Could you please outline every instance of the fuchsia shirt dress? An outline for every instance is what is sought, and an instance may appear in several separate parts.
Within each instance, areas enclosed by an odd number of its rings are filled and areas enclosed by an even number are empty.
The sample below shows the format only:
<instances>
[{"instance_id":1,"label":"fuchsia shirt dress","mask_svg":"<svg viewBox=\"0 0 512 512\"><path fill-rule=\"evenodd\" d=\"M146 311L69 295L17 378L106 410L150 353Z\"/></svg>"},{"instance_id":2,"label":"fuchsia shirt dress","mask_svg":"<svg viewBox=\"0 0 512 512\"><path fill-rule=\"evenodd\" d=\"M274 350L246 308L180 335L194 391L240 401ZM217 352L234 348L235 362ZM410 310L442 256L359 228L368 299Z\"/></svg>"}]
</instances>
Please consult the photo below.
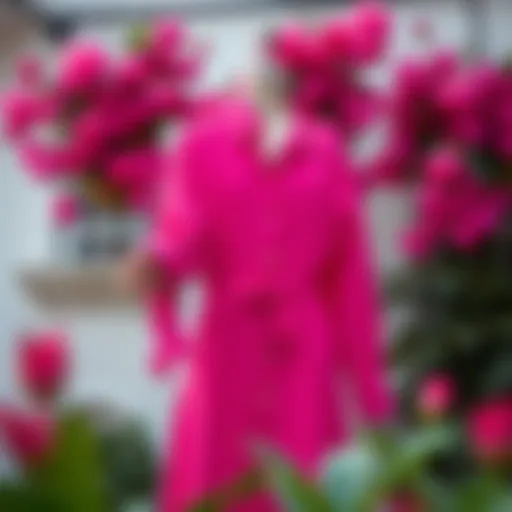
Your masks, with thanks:
<instances>
[{"instance_id":1,"label":"fuchsia shirt dress","mask_svg":"<svg viewBox=\"0 0 512 512\"><path fill-rule=\"evenodd\" d=\"M178 328L173 315L179 282L191 276L199 277L205 288L205 307L190 357L190 374L178 406L175 427L170 434L161 477L158 508L159 512L181 512L208 493L233 482L254 467L254 442L267 441L309 474L314 474L323 457L346 438L349 406L342 398L346 396L368 423L385 421L391 412L391 400L385 380L376 300L358 208L357 192L338 137L320 122L299 116L294 117L290 137L278 157L269 162L260 151L262 120L254 106L239 100L227 101L192 123L169 167L169 180L162 188L162 202L154 227L150 245L175 282L164 306L156 301L152 305L154 366L162 370L181 349ZM272 504L252 498L233 510L261 512L274 509Z\"/></svg>"}]
</instances>

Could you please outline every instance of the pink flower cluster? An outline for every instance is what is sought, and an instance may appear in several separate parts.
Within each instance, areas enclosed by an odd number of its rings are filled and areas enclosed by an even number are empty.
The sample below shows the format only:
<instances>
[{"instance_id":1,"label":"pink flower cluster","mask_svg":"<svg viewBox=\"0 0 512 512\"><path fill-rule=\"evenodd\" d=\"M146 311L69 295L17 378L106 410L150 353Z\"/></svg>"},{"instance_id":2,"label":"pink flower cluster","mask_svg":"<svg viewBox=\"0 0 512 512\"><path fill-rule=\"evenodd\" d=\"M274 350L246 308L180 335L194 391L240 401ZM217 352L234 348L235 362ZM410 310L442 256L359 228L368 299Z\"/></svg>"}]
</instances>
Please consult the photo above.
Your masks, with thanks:
<instances>
[{"instance_id":1,"label":"pink flower cluster","mask_svg":"<svg viewBox=\"0 0 512 512\"><path fill-rule=\"evenodd\" d=\"M431 252L439 247L450 247L462 251L471 251L495 233L502 225L504 219L512 203L512 190L510 186L488 184L473 173L458 151L452 147L444 147L430 154L425 164L425 175L419 187L414 224L407 233L404 241L407 254L414 259L422 259L428 257Z\"/></svg>"},{"instance_id":2,"label":"pink flower cluster","mask_svg":"<svg viewBox=\"0 0 512 512\"><path fill-rule=\"evenodd\" d=\"M202 55L190 39L182 24L175 21L160 21L140 33L135 45L119 57L114 58L100 46L88 41L76 40L64 48L55 72L48 76L44 73L40 62L33 58L25 58L19 62L17 70L18 80L14 89L3 97L3 122L5 134L15 145L25 165L35 178L49 180L68 177L75 181L91 174L114 190L128 208L147 206L157 173L160 156L159 138L161 126L188 115L193 105L192 87L201 67ZM43 134L52 134L52 143Z\"/></svg>"},{"instance_id":3,"label":"pink flower cluster","mask_svg":"<svg viewBox=\"0 0 512 512\"><path fill-rule=\"evenodd\" d=\"M405 249L412 258L428 257L431 251L439 247L452 247L463 251L470 250L495 233L509 209L512 198L509 171L512 165L512 73L507 69L485 63L468 65L454 53L442 51L424 60L406 62L399 69L391 102L390 123L390 136L387 146L374 165L373 179L378 182L401 184L416 181L419 188L416 214L414 224L405 239Z\"/></svg>"},{"instance_id":4,"label":"pink flower cluster","mask_svg":"<svg viewBox=\"0 0 512 512\"><path fill-rule=\"evenodd\" d=\"M21 467L29 469L45 461L51 453L56 440L56 426L54 421L51 416L45 413L35 412L11 406L0 407L0 443L4 446L11 457L16 460Z\"/></svg>"},{"instance_id":5,"label":"pink flower cluster","mask_svg":"<svg viewBox=\"0 0 512 512\"><path fill-rule=\"evenodd\" d=\"M512 164L512 72L507 68L487 63L467 64L458 54L448 51L440 51L426 58L406 61L398 69L393 87L394 92L390 100L390 137L385 150L375 164L375 177L382 181L399 183L421 177L428 168L427 164L433 151L449 147L457 151L461 158L481 162L478 167L487 165L497 168L496 172L502 176L506 173L505 167ZM467 169L486 173L486 169Z\"/></svg>"},{"instance_id":6,"label":"pink flower cluster","mask_svg":"<svg viewBox=\"0 0 512 512\"><path fill-rule=\"evenodd\" d=\"M444 374L435 374L430 376L424 381L420 387L418 397L418 412L424 417L430 419L437 419L446 416L451 410L457 397L457 391L455 383L450 375Z\"/></svg>"},{"instance_id":7,"label":"pink flower cluster","mask_svg":"<svg viewBox=\"0 0 512 512\"><path fill-rule=\"evenodd\" d=\"M21 385L30 396L37 400L53 400L63 388L70 373L70 356L66 336L59 332L39 332L25 335L21 341L18 352L18 372Z\"/></svg>"},{"instance_id":8,"label":"pink flower cluster","mask_svg":"<svg viewBox=\"0 0 512 512\"><path fill-rule=\"evenodd\" d=\"M64 334L57 332L35 332L23 336L20 341L16 355L16 362L20 384L30 400L31 407L27 408L8 404L0 404L0 443L19 464L23 468L29 468L44 462L51 453L56 441L56 423L50 407L62 392L70 373L70 355L67 340Z\"/></svg>"},{"instance_id":9,"label":"pink flower cluster","mask_svg":"<svg viewBox=\"0 0 512 512\"><path fill-rule=\"evenodd\" d=\"M512 459L512 397L505 397L496 399L482 404L475 408L469 417L468 426L468 433L475 456L480 460L490 463L510 462Z\"/></svg>"},{"instance_id":10,"label":"pink flower cluster","mask_svg":"<svg viewBox=\"0 0 512 512\"><path fill-rule=\"evenodd\" d=\"M479 404L473 408L464 420L469 443L473 453L478 460L488 463L512 462L512 396L492 398ZM418 390L417 403L418 411L424 418L442 420L452 411L457 398L457 386L450 374L441 373L428 376Z\"/></svg>"},{"instance_id":11,"label":"pink flower cluster","mask_svg":"<svg viewBox=\"0 0 512 512\"><path fill-rule=\"evenodd\" d=\"M392 24L391 14L379 1L360 3L345 14L330 19L319 27L311 28L299 23L290 23L282 26L273 32L268 42L267 55L276 72L282 76L286 93L291 102L300 108L332 122L341 133L351 135L357 133L373 116L379 103L377 96L363 80L362 71L382 58L387 48Z\"/></svg>"}]
</instances>

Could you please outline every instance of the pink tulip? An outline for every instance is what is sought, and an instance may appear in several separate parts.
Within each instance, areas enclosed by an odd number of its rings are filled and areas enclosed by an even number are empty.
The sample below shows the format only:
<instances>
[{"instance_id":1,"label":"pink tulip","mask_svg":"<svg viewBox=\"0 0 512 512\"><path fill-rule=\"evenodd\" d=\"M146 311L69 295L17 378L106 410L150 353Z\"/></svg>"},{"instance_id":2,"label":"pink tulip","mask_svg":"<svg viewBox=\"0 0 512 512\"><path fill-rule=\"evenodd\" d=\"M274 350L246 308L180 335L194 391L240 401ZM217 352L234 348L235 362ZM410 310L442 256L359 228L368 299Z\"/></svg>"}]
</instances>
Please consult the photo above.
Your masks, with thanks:
<instances>
[{"instance_id":1,"label":"pink tulip","mask_svg":"<svg viewBox=\"0 0 512 512\"><path fill-rule=\"evenodd\" d=\"M509 457L512 453L512 400L508 398L503 399L496 399L478 406L471 414L468 419L468 432L473 451L477 458L484 462L493 463Z\"/></svg>"},{"instance_id":2,"label":"pink tulip","mask_svg":"<svg viewBox=\"0 0 512 512\"><path fill-rule=\"evenodd\" d=\"M42 77L42 68L40 60L36 57L32 55L23 55L18 61L16 65L16 74L19 82L22 86L31 87L39 85Z\"/></svg>"},{"instance_id":3,"label":"pink tulip","mask_svg":"<svg viewBox=\"0 0 512 512\"><path fill-rule=\"evenodd\" d=\"M55 398L62 390L68 378L70 369L70 355L66 337L62 333L50 332L27 334L21 341L17 355L19 376L22 385L31 396L37 399L46 400Z\"/></svg>"},{"instance_id":4,"label":"pink tulip","mask_svg":"<svg viewBox=\"0 0 512 512\"><path fill-rule=\"evenodd\" d=\"M443 374L439 374L428 377L420 386L418 398L418 410L424 416L430 418L437 418L446 415L452 407L456 397L456 386L451 376Z\"/></svg>"},{"instance_id":5,"label":"pink tulip","mask_svg":"<svg viewBox=\"0 0 512 512\"><path fill-rule=\"evenodd\" d=\"M55 198L52 203L51 216L57 228L64 228L68 227L76 222L80 216L80 204L77 198L72 195L62 195Z\"/></svg>"},{"instance_id":6,"label":"pink tulip","mask_svg":"<svg viewBox=\"0 0 512 512\"><path fill-rule=\"evenodd\" d=\"M52 418L46 415L31 413L17 409L11 406L4 406L0 408L0 438L13 458L24 468L29 469L39 465L44 462L51 453L56 440L56 426Z\"/></svg>"},{"instance_id":7,"label":"pink tulip","mask_svg":"<svg viewBox=\"0 0 512 512\"><path fill-rule=\"evenodd\" d=\"M108 55L102 48L88 41L76 41L67 46L62 54L57 82L59 88L67 94L81 94L85 92L90 92L100 84L106 77L109 71L110 64Z\"/></svg>"}]
</instances>

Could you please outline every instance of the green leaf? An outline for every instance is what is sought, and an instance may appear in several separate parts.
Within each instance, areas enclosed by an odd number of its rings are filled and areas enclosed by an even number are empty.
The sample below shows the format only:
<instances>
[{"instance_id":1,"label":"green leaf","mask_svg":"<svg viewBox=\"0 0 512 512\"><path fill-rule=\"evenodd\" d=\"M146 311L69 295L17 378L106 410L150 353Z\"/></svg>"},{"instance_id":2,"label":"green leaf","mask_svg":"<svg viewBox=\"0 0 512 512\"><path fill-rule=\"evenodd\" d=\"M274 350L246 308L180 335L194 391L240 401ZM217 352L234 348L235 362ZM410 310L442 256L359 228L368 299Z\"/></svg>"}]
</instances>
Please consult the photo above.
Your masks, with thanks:
<instances>
[{"instance_id":1,"label":"green leaf","mask_svg":"<svg viewBox=\"0 0 512 512\"><path fill-rule=\"evenodd\" d=\"M386 478L388 481L398 485L417 474L430 459L444 450L452 446L458 435L455 429L451 427L443 425L435 425L423 429L408 436L404 436L396 457L388 464Z\"/></svg>"},{"instance_id":2,"label":"green leaf","mask_svg":"<svg viewBox=\"0 0 512 512\"><path fill-rule=\"evenodd\" d=\"M331 508L328 501L322 494L315 484L304 477L290 464L282 458L269 450L262 450L261 452L264 465L264 477L279 501L287 512L333 512L333 510L341 510Z\"/></svg>"},{"instance_id":3,"label":"green leaf","mask_svg":"<svg viewBox=\"0 0 512 512\"><path fill-rule=\"evenodd\" d=\"M354 446L334 456L328 464L322 479L322 486L333 510L351 512L363 510L369 495L373 492L381 477L382 465L376 450L365 444Z\"/></svg>"},{"instance_id":4,"label":"green leaf","mask_svg":"<svg viewBox=\"0 0 512 512\"><path fill-rule=\"evenodd\" d=\"M372 511L391 496L402 489L415 489L422 478L428 464L432 458L452 446L457 436L455 429L440 425L426 428L408 435L403 435L397 445L397 449L395 455L388 455L381 460L381 469L379 477L374 479L374 485L368 488L362 505L354 510Z\"/></svg>"},{"instance_id":5,"label":"green leaf","mask_svg":"<svg viewBox=\"0 0 512 512\"><path fill-rule=\"evenodd\" d=\"M506 504L506 496L500 483L496 480L484 476L476 478L457 489L456 495L454 512L504 512L511 509L502 509Z\"/></svg>"},{"instance_id":6,"label":"green leaf","mask_svg":"<svg viewBox=\"0 0 512 512\"><path fill-rule=\"evenodd\" d=\"M263 489L263 485L262 476L260 471L251 471L241 477L234 482L222 487L206 496L191 507L188 512L223 512L251 497Z\"/></svg>"},{"instance_id":7,"label":"green leaf","mask_svg":"<svg viewBox=\"0 0 512 512\"><path fill-rule=\"evenodd\" d=\"M30 512L39 511L43 512L52 510L52 502L40 495L40 493L34 492L30 485L20 483L16 484L12 483L3 483L0 487L0 511Z\"/></svg>"},{"instance_id":8,"label":"green leaf","mask_svg":"<svg viewBox=\"0 0 512 512\"><path fill-rule=\"evenodd\" d=\"M150 32L149 27L145 24L139 24L132 27L130 31L128 31L127 42L128 48L134 51L139 51L143 50L147 47L149 40L150 36Z\"/></svg>"},{"instance_id":9,"label":"green leaf","mask_svg":"<svg viewBox=\"0 0 512 512\"><path fill-rule=\"evenodd\" d=\"M58 425L57 444L50 458L42 465L34 469L28 477L33 491L51 501L52 505L52 512L104 512L108 510L106 487L106 480L102 470L98 441L87 421L82 415L74 414L63 415Z\"/></svg>"}]
</instances>

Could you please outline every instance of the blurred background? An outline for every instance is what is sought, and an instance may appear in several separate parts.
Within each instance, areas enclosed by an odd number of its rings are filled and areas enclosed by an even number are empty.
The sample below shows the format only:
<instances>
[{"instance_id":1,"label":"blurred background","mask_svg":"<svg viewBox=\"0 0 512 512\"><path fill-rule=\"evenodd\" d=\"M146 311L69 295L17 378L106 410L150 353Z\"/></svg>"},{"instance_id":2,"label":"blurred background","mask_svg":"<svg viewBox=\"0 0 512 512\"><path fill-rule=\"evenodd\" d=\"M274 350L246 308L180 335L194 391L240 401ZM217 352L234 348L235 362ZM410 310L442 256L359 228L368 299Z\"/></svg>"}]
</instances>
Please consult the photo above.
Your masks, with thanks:
<instances>
[{"instance_id":1,"label":"blurred background","mask_svg":"<svg viewBox=\"0 0 512 512\"><path fill-rule=\"evenodd\" d=\"M48 212L51 191L35 186L18 168L21 164L4 142L1 148L1 200L0 303L1 325L0 396L11 396L15 391L15 380L12 375L12 346L18 332L39 323L52 325L64 322L68 328L77 352L77 373L71 393L77 397L105 397L136 411L148 420L157 439L162 429L168 404L172 397L173 382L164 386L151 380L145 372L145 327L136 306L89 312L74 311L71 317L35 304L27 291L19 286L19 277L34 268L48 275L54 266L90 263L109 250L101 247L88 256L80 256L80 235L75 233L59 238ZM344 2L298 1L189 0L185 2L112 0L96 1L64 0L25 2L19 0L5 3L4 10L15 12L12 23L7 15L2 15L2 83L12 84L12 66L17 54L28 48L35 48L46 53L50 66L54 48L73 36L81 34L105 44L109 49L120 51L130 24L157 16L177 15L186 19L195 35L210 46L211 57L204 76L204 86L221 85L258 70L259 46L263 34L285 18L327 16L343 7ZM479 2L469 0L413 1L391 2L396 13L396 28L388 63L376 71L383 86L389 82L393 65L404 56L425 50L412 29L415 19L426 19L434 27L438 43L462 48L475 42L481 51L493 56L506 55L510 48L509 20L512 6L507 0ZM388 271L399 263L400 255L396 245L396 236L406 218L407 200L398 193L379 193L370 200L371 228L382 272ZM193 315L195 297L193 293L187 301L187 310Z\"/></svg>"},{"instance_id":2,"label":"blurred background","mask_svg":"<svg viewBox=\"0 0 512 512\"><path fill-rule=\"evenodd\" d=\"M153 443L159 446L180 380L179 373L165 382L154 381L146 371L146 327L139 307L135 302L113 290L112 280L117 255L136 239L144 225L144 216L128 214L90 214L66 229L57 228L49 212L53 190L35 185L25 173L19 171L21 163L6 140L2 138L0 156L0 400L16 400L20 393L12 362L15 355L15 343L23 331L56 326L66 329L74 355L74 371L67 397L70 401L111 403L142 420ZM125 0L2 0L0 10L0 88L5 89L12 84L14 63L20 54L33 50L44 56L44 66L54 67L55 50L77 35L97 42L113 53L121 52L130 26L159 17L178 16L185 21L196 38L208 46L208 57L199 86L203 90L226 85L247 74L259 73L262 37L273 27L290 18L309 20L325 18L348 7L351 2L340 0ZM432 30L434 45L453 48L496 59L506 58L512 49L511 30L512 2L507 0L388 0L396 16L389 55L372 71L371 79L383 92L392 87L392 73L402 58L427 52L423 32ZM409 191L381 190L369 194L366 207L381 280L403 265L403 256L399 248L399 236L410 215ZM200 292L192 286L184 299L184 314L191 324L200 305ZM388 339L401 319L401 311L389 310L387 314ZM362 147L371 149L374 133Z\"/></svg>"}]
</instances>

